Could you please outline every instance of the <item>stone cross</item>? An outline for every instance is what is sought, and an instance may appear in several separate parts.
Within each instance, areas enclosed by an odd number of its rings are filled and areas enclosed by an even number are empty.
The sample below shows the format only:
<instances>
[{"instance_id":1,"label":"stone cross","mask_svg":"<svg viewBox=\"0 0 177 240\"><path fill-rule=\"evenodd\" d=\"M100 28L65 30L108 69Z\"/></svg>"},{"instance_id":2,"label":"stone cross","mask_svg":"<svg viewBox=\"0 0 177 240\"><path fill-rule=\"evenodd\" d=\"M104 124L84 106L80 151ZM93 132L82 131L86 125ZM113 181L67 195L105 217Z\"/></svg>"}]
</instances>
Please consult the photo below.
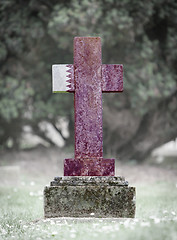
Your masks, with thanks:
<instances>
[{"instance_id":1,"label":"stone cross","mask_svg":"<svg viewBox=\"0 0 177 240\"><path fill-rule=\"evenodd\" d=\"M123 92L123 66L120 64L102 64L101 47L101 39L98 37L74 37L74 64L65 65L61 64L52 66L53 84L53 92L70 92L74 93L75 124L75 159L65 159L64 166L64 176L114 176L115 172L115 159L107 159L103 158L103 138L102 115L102 93L107 92Z\"/></svg>"}]
</instances>

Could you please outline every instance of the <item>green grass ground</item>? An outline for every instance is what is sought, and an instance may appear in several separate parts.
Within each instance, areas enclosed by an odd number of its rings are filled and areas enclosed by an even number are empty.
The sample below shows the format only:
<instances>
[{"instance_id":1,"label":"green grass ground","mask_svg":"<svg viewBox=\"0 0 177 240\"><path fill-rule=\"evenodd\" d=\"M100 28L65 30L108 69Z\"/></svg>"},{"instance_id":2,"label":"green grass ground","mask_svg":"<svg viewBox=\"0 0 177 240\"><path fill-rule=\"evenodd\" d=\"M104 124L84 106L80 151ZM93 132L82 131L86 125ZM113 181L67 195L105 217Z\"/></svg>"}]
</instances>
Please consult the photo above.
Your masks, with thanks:
<instances>
[{"instance_id":1,"label":"green grass ground","mask_svg":"<svg viewBox=\"0 0 177 240\"><path fill-rule=\"evenodd\" d=\"M175 184L170 182L158 182L154 184L150 184L137 185L137 203L136 218L133 220L122 220L118 221L114 219L107 221L103 219L93 219L89 221L74 221L71 219L43 220L43 193L42 195L43 186L35 184L31 182L17 188L9 187L0 187L0 239L60 239L64 240L73 239L135 239L171 239L177 240L177 189Z\"/></svg>"},{"instance_id":2,"label":"green grass ground","mask_svg":"<svg viewBox=\"0 0 177 240\"><path fill-rule=\"evenodd\" d=\"M159 176L158 168L154 170L147 166L126 166L121 168L134 175L129 177L133 179L135 173L137 176L137 181L132 180L131 185L136 187L136 209L136 218L134 219L88 219L49 219L45 220L43 217L43 190L46 183L46 177L37 176L34 177L30 172L28 174L21 172L19 182L18 184L0 185L0 239L18 239L23 240L33 239L37 240L42 239L56 239L67 240L72 239L83 240L98 239L102 240L121 239L126 239L147 240L145 239L163 240L167 239L172 240L177 240L177 177L173 176L166 179ZM148 168L153 173L154 179L148 172ZM145 173L140 172L144 169L148 176L145 177ZM144 173L144 177L142 180L142 177Z\"/></svg>"}]
</instances>

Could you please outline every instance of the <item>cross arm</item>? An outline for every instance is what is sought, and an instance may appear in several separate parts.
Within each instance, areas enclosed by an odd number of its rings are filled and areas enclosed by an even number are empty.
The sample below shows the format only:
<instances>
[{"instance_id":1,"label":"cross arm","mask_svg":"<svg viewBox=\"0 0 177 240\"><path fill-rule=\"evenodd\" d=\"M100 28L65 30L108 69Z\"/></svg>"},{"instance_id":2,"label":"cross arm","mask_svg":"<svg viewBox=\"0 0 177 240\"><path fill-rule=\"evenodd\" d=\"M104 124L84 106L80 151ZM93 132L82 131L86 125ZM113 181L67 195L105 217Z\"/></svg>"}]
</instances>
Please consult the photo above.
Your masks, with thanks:
<instances>
[{"instance_id":1,"label":"cross arm","mask_svg":"<svg viewBox=\"0 0 177 240\"><path fill-rule=\"evenodd\" d=\"M121 64L103 64L102 67L102 92L122 92L123 90L123 65Z\"/></svg>"},{"instance_id":2,"label":"cross arm","mask_svg":"<svg viewBox=\"0 0 177 240\"><path fill-rule=\"evenodd\" d=\"M71 64L66 64L68 65L62 64L54 64L56 65L52 65L52 90L54 93L61 92L74 92L75 89L74 84L74 66Z\"/></svg>"}]
</instances>

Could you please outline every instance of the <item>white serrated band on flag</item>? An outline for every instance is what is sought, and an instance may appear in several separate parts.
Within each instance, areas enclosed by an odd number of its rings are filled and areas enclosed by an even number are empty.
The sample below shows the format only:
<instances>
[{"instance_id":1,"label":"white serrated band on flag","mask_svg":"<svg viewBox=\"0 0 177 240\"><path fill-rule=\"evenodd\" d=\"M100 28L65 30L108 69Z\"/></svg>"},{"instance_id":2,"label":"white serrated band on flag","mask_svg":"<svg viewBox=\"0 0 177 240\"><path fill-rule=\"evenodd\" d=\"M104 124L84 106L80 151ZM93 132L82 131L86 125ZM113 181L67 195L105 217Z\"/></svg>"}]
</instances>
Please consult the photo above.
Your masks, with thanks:
<instances>
[{"instance_id":1,"label":"white serrated band on flag","mask_svg":"<svg viewBox=\"0 0 177 240\"><path fill-rule=\"evenodd\" d=\"M70 73L66 72L66 71L70 68L66 66L68 65L62 64L54 64L56 65L52 65L52 91L55 92L65 92L70 89L66 86L69 84L67 81L69 78L66 76Z\"/></svg>"}]
</instances>

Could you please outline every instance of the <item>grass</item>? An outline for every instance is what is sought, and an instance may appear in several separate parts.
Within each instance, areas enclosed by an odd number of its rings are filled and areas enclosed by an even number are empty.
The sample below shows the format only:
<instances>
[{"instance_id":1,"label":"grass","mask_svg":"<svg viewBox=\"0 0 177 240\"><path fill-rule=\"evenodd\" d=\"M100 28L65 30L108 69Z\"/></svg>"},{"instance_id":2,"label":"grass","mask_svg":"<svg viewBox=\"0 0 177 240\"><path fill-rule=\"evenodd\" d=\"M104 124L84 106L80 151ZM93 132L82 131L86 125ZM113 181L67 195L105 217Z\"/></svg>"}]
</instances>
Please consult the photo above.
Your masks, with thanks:
<instances>
[{"instance_id":1,"label":"grass","mask_svg":"<svg viewBox=\"0 0 177 240\"><path fill-rule=\"evenodd\" d=\"M43 191L44 187L53 177L62 175L63 160L66 156L66 153L61 154L53 149L38 149L34 151L15 153L8 153L0 157L0 240L7 239L32 240L47 239L68 240L72 239L81 240L102 240L123 239L132 240L130 239L141 240L151 239L158 240L177 240L177 179L176 172L170 170L168 165L162 168L149 165L140 165L122 164L118 163L118 175L126 176L126 180L130 181L131 185L136 187L136 218L134 219L84 219L43 219ZM17 166L14 170L10 169L2 170L4 166ZM5 185L2 184L5 179Z\"/></svg>"},{"instance_id":2,"label":"grass","mask_svg":"<svg viewBox=\"0 0 177 240\"><path fill-rule=\"evenodd\" d=\"M51 219L45 220L43 218L43 191L44 185L43 181L37 182L31 182L27 179L21 182L21 185L15 188L6 186L4 187L0 187L0 239L33 239L37 240L42 239L58 239L65 240L74 239L81 240L100 239L104 240L119 239L129 239L144 240L148 239L163 240L168 239L173 240L177 240L177 186L175 182L156 181L155 183L144 183L136 185L137 193L137 199L136 204L137 208L136 213L136 218L132 220L132 219L119 220L115 219L93 219L89 221L68 219L60 219L55 220Z\"/></svg>"}]
</instances>

